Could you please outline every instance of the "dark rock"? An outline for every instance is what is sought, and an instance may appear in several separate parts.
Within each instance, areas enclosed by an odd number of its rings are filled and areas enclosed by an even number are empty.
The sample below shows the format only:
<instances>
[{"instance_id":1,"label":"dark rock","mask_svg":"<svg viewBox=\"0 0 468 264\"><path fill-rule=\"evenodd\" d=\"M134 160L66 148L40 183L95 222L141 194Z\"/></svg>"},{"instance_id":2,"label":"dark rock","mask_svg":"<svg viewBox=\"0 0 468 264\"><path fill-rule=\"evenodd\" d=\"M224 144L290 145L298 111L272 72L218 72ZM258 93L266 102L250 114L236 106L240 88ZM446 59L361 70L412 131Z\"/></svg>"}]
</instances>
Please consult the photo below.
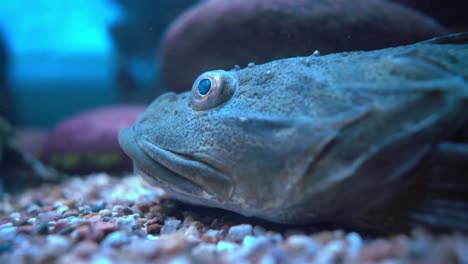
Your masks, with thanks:
<instances>
[{"instance_id":1,"label":"dark rock","mask_svg":"<svg viewBox=\"0 0 468 264\"><path fill-rule=\"evenodd\" d=\"M49 228L48 223L44 222L45 223L40 223L36 228L36 233L40 235L47 235L49 232Z\"/></svg>"},{"instance_id":2,"label":"dark rock","mask_svg":"<svg viewBox=\"0 0 468 264\"><path fill-rule=\"evenodd\" d=\"M155 235L159 235L162 227L162 225L156 223L148 225L146 229L148 234Z\"/></svg>"},{"instance_id":3,"label":"dark rock","mask_svg":"<svg viewBox=\"0 0 468 264\"><path fill-rule=\"evenodd\" d=\"M311 54L317 49L322 54L342 51L369 50L412 43L447 33L445 29L432 19L401 5L379 0L273 0L234 0L228 1L206 0L185 12L173 23L164 36L161 46L161 64L163 77L171 89L177 91L189 90L196 77L204 71L218 69L230 69L236 64L244 66L250 62L261 63L277 59Z\"/></svg>"},{"instance_id":4,"label":"dark rock","mask_svg":"<svg viewBox=\"0 0 468 264\"><path fill-rule=\"evenodd\" d=\"M94 212L98 212L104 209L105 208L107 203L104 201L100 200L96 202L91 206L91 210Z\"/></svg>"},{"instance_id":5,"label":"dark rock","mask_svg":"<svg viewBox=\"0 0 468 264\"><path fill-rule=\"evenodd\" d=\"M136 105L123 105L119 106L112 106L99 108L78 114L67 119L54 128L47 138L43 152L41 156L44 161L53 166L66 172L81 173L97 171L114 171L131 170L131 162L126 156L120 148L117 138L119 131L133 123L145 107Z\"/></svg>"},{"instance_id":6,"label":"dark rock","mask_svg":"<svg viewBox=\"0 0 468 264\"><path fill-rule=\"evenodd\" d=\"M468 13L468 1L460 0L393 0L393 1L410 7L420 11L433 17L443 24L451 29L457 30L459 28L462 30L468 30L468 21L466 17Z\"/></svg>"}]
</instances>

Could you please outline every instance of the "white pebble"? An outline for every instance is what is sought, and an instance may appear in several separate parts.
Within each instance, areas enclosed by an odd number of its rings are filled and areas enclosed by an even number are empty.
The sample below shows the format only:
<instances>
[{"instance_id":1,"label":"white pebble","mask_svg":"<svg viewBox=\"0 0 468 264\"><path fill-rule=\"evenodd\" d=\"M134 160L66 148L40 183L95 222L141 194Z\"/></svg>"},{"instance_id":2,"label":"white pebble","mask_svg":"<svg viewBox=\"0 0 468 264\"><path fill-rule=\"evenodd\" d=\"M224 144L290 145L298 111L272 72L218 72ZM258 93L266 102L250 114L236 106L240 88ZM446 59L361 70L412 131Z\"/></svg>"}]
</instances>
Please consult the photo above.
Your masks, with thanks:
<instances>
[{"instance_id":1,"label":"white pebble","mask_svg":"<svg viewBox=\"0 0 468 264\"><path fill-rule=\"evenodd\" d=\"M218 242L216 248L217 252L225 252L223 251L231 252L239 248L239 245L232 242L227 241L223 240L222 240Z\"/></svg>"},{"instance_id":2,"label":"white pebble","mask_svg":"<svg viewBox=\"0 0 468 264\"><path fill-rule=\"evenodd\" d=\"M202 256L206 257L214 255L215 251L216 253L217 246L213 244L201 243L200 243L192 249L192 254L195 256Z\"/></svg>"},{"instance_id":3,"label":"white pebble","mask_svg":"<svg viewBox=\"0 0 468 264\"><path fill-rule=\"evenodd\" d=\"M188 264L192 263L188 257L186 256L178 256L173 258L168 262L166 263L170 264Z\"/></svg>"},{"instance_id":4,"label":"white pebble","mask_svg":"<svg viewBox=\"0 0 468 264\"><path fill-rule=\"evenodd\" d=\"M340 240L333 240L326 244L326 245L317 255L314 263L325 263L323 264L330 263L334 263L340 253L344 250L345 246L344 242Z\"/></svg>"},{"instance_id":5,"label":"white pebble","mask_svg":"<svg viewBox=\"0 0 468 264\"><path fill-rule=\"evenodd\" d=\"M113 214L112 213L109 209L104 209L99 211L99 215L102 217L107 217L105 216L109 217Z\"/></svg>"},{"instance_id":6,"label":"white pebble","mask_svg":"<svg viewBox=\"0 0 468 264\"><path fill-rule=\"evenodd\" d=\"M21 216L22 215L18 212L14 212L9 215L12 219L13 218L14 221L19 221Z\"/></svg>"},{"instance_id":7,"label":"white pebble","mask_svg":"<svg viewBox=\"0 0 468 264\"><path fill-rule=\"evenodd\" d=\"M71 242L66 237L58 235L49 235L48 237L47 235L48 248L56 252L63 252L68 249L71 245Z\"/></svg>"},{"instance_id":8,"label":"white pebble","mask_svg":"<svg viewBox=\"0 0 468 264\"><path fill-rule=\"evenodd\" d=\"M320 247L313 239L307 236L303 235L293 235L289 237L288 237L285 243L287 246L294 250L302 251L306 254L311 255L315 254L319 249Z\"/></svg>"},{"instance_id":9,"label":"white pebble","mask_svg":"<svg viewBox=\"0 0 468 264\"><path fill-rule=\"evenodd\" d=\"M1 225L5 227L0 228L0 239L3 240L7 240L5 241L11 240L15 237L17 229L18 228L13 226L9 226Z\"/></svg>"},{"instance_id":10,"label":"white pebble","mask_svg":"<svg viewBox=\"0 0 468 264\"><path fill-rule=\"evenodd\" d=\"M200 234L198 230L195 226L191 225L184 231L183 236L189 240L190 241L198 241L200 238Z\"/></svg>"},{"instance_id":11,"label":"white pebble","mask_svg":"<svg viewBox=\"0 0 468 264\"><path fill-rule=\"evenodd\" d=\"M242 245L246 247L248 247L254 244L257 240L258 239L250 235L246 235L248 236L245 236L242 242Z\"/></svg>"},{"instance_id":12,"label":"white pebble","mask_svg":"<svg viewBox=\"0 0 468 264\"><path fill-rule=\"evenodd\" d=\"M57 213L61 215L69 210L69 207L67 206L61 205L63 206L59 206L56 210Z\"/></svg>"},{"instance_id":13,"label":"white pebble","mask_svg":"<svg viewBox=\"0 0 468 264\"><path fill-rule=\"evenodd\" d=\"M349 245L348 248L348 255L353 258L356 257L359 252L362 245L363 244L362 239L360 235L354 232L350 232L346 237L346 239Z\"/></svg>"},{"instance_id":14,"label":"white pebble","mask_svg":"<svg viewBox=\"0 0 468 264\"><path fill-rule=\"evenodd\" d=\"M272 255L267 254L261 257L263 258L260 259L258 263L261 264L275 264L277 263L275 259Z\"/></svg>"},{"instance_id":15,"label":"white pebble","mask_svg":"<svg viewBox=\"0 0 468 264\"><path fill-rule=\"evenodd\" d=\"M226 237L226 240L234 241L237 242L242 241L244 237L248 235L252 235L252 233L253 227L249 224L242 224L240 225L232 226L228 231L228 233Z\"/></svg>"},{"instance_id":16,"label":"white pebble","mask_svg":"<svg viewBox=\"0 0 468 264\"><path fill-rule=\"evenodd\" d=\"M163 235L168 235L174 233L179 228L180 228L182 222L183 221L172 218L167 218L169 219L166 219L163 226L162 226L160 234Z\"/></svg>"}]
</instances>

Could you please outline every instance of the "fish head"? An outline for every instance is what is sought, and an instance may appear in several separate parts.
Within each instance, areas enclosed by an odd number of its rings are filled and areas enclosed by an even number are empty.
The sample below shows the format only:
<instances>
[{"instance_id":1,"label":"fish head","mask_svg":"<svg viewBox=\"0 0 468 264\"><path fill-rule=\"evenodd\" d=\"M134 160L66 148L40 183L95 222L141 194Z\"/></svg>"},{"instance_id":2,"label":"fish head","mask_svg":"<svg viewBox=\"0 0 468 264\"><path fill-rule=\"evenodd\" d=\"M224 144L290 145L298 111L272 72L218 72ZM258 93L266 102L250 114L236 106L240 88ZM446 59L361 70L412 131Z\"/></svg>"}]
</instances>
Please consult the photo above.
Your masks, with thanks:
<instances>
[{"instance_id":1,"label":"fish head","mask_svg":"<svg viewBox=\"0 0 468 264\"><path fill-rule=\"evenodd\" d=\"M134 160L136 170L167 191L172 197L190 203L228 209L247 215L258 215L263 211L279 207L286 198L288 191L305 172L312 158L333 136L330 132L311 124L310 119L289 118L300 111L304 96L297 88L303 86L303 80L289 79L282 74L276 75L270 74L267 69L261 68L254 70L250 69L227 71L217 70L204 73L195 80L191 91L179 94L171 93L164 94L155 100L131 127L124 129L119 136L120 143L125 152ZM275 89L282 84L291 89ZM317 146L311 149L311 145Z\"/></svg>"}]
</instances>

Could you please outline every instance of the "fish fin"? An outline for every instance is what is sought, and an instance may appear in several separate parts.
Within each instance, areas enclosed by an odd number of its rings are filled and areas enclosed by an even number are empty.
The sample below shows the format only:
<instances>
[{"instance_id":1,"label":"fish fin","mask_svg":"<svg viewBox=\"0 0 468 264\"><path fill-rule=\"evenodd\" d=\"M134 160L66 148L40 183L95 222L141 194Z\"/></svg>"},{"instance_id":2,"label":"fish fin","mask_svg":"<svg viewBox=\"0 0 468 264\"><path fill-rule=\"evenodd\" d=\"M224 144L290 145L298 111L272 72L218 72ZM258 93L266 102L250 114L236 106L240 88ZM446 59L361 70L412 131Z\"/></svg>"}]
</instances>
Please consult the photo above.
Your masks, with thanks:
<instances>
[{"instance_id":1,"label":"fish fin","mask_svg":"<svg viewBox=\"0 0 468 264\"><path fill-rule=\"evenodd\" d=\"M435 232L458 231L468 232L468 144L450 143L439 143L421 163L420 166L406 176L412 180L406 187L399 185L393 188L403 188L399 194L392 197L390 202L385 205L367 210L353 217L349 224L353 227L372 232L396 233L407 232L416 227L423 227Z\"/></svg>"},{"instance_id":2,"label":"fish fin","mask_svg":"<svg viewBox=\"0 0 468 264\"><path fill-rule=\"evenodd\" d=\"M468 33L466 32L462 32L464 33L459 33L451 34L434 38L433 38L423 42L425 42L433 44L468 44Z\"/></svg>"},{"instance_id":3,"label":"fish fin","mask_svg":"<svg viewBox=\"0 0 468 264\"><path fill-rule=\"evenodd\" d=\"M452 229L468 231L468 144L452 143L441 143L435 147L428 159L429 164L427 184L422 188L421 201L412 213L409 215L413 225L421 225L443 230Z\"/></svg>"}]
</instances>

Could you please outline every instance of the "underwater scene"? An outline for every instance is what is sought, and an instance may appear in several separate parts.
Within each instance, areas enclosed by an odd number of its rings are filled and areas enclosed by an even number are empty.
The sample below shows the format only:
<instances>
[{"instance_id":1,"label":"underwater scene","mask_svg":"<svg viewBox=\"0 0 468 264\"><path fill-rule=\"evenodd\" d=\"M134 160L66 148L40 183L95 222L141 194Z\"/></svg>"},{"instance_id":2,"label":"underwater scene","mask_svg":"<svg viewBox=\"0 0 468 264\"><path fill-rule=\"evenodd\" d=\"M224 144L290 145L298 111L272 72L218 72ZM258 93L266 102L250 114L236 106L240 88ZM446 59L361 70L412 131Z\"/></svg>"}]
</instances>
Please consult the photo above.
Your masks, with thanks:
<instances>
[{"instance_id":1,"label":"underwater scene","mask_svg":"<svg viewBox=\"0 0 468 264\"><path fill-rule=\"evenodd\" d=\"M0 263L394 263L468 263L468 0L85 0L73 1L45 0L4 0L0 2Z\"/></svg>"}]
</instances>

